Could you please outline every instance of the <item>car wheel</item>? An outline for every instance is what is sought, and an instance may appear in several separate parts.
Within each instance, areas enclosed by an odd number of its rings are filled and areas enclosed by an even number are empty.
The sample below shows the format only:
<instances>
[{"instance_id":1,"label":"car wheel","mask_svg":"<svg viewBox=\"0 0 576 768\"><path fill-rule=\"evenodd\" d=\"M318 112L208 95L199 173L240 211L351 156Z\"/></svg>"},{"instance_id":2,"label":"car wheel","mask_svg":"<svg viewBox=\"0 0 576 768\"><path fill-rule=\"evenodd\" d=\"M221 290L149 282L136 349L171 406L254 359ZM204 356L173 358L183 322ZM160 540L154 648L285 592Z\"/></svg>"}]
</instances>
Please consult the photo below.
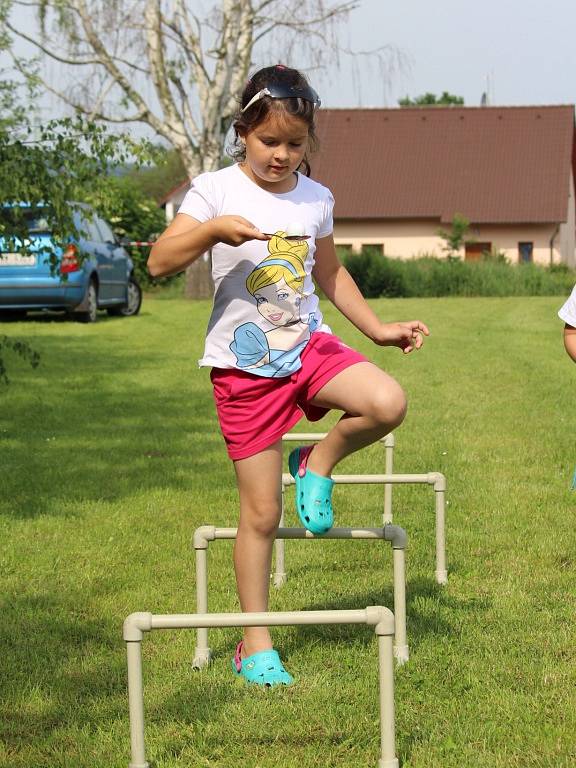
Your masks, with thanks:
<instances>
[{"instance_id":1,"label":"car wheel","mask_svg":"<svg viewBox=\"0 0 576 768\"><path fill-rule=\"evenodd\" d=\"M86 309L75 313L75 317L79 322L88 323L93 323L97 321L98 298L98 291L97 286L94 280L90 280L83 303L86 307Z\"/></svg>"},{"instance_id":2,"label":"car wheel","mask_svg":"<svg viewBox=\"0 0 576 768\"><path fill-rule=\"evenodd\" d=\"M134 316L138 314L140 310L142 301L142 291L138 283L135 278L131 275L127 288L127 303L120 307L115 307L108 309L108 314L114 316L123 316L125 317Z\"/></svg>"}]
</instances>

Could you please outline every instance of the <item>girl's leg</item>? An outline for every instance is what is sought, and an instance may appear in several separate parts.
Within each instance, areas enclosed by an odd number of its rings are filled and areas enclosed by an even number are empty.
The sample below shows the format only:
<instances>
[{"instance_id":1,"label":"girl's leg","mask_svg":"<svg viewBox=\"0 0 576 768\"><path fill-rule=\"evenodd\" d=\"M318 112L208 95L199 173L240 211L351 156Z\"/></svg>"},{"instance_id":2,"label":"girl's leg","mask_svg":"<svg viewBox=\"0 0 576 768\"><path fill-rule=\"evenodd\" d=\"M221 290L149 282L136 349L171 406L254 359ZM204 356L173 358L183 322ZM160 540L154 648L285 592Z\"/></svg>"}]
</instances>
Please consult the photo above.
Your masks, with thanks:
<instances>
[{"instance_id":1,"label":"girl's leg","mask_svg":"<svg viewBox=\"0 0 576 768\"><path fill-rule=\"evenodd\" d=\"M234 549L234 563L240 604L243 612L267 612L272 552L273 545L281 514L281 487L282 453L281 442L278 443L251 457L234 462L240 499L240 517ZM244 631L243 656L248 656L260 651L273 648L268 627L247 627Z\"/></svg>"},{"instance_id":2,"label":"girl's leg","mask_svg":"<svg viewBox=\"0 0 576 768\"><path fill-rule=\"evenodd\" d=\"M316 474L328 477L337 463L346 456L374 442L387 434L402 423L406 413L407 404L403 390L393 378L369 362L359 362L342 371L322 387L311 401L315 404L326 408L344 410L344 415L327 436L316 445L309 457L307 467Z\"/></svg>"}]
</instances>

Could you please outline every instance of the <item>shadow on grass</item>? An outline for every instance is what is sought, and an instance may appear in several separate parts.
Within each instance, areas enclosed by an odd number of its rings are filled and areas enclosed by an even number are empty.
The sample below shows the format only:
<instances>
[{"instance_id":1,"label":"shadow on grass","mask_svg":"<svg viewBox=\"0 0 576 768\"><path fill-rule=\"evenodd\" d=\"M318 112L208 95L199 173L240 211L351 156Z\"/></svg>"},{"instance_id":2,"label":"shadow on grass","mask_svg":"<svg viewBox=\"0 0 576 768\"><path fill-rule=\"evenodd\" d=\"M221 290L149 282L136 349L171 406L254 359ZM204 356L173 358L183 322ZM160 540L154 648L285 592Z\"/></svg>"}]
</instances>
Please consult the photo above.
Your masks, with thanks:
<instances>
[{"instance_id":1,"label":"shadow on grass","mask_svg":"<svg viewBox=\"0 0 576 768\"><path fill-rule=\"evenodd\" d=\"M83 606L82 596L77 594L78 602L75 606L68 590L66 604L50 596L10 596L3 607L3 620L0 630L0 645L3 666L7 673L0 677L0 695L4 711L0 726L3 740L9 745L28 744L35 738L41 741L49 736L51 730L72 719L79 727L88 725L93 728L98 722L119 716L117 697L125 688L124 658L106 653L104 665L96 662L109 649L118 647L119 627L108 622L81 615L78 606Z\"/></svg>"},{"instance_id":2,"label":"shadow on grass","mask_svg":"<svg viewBox=\"0 0 576 768\"><path fill-rule=\"evenodd\" d=\"M458 600L432 579L422 577L410 581L407 588L407 640L411 651L415 651L423 640L429 636L444 637L460 632L456 622L448 621L443 614L448 613L452 618L463 612L486 613L490 607L490 601L485 598L470 600ZM373 641L374 634L371 628L361 633L355 625L303 625L296 627L296 632L285 651L290 652L307 643L315 643L319 640L326 643L357 642L362 638L362 642L367 644ZM338 599L317 602L304 606L302 610L353 610L375 605L383 605L393 611L393 594L392 587L381 590L372 590L359 594L349 594ZM428 610L422 609L425 604Z\"/></svg>"},{"instance_id":3,"label":"shadow on grass","mask_svg":"<svg viewBox=\"0 0 576 768\"><path fill-rule=\"evenodd\" d=\"M89 611L80 593L74 594L68 588L65 601L52 596L8 596L3 609L3 620L0 626L0 651L5 674L0 675L0 743L15 756L20 752L33 753L39 764L50 765L53 749L62 759L62 750L70 750L70 766L77 752L69 734L61 735L63 741L59 744L53 733L62 729L79 735L80 741L95 736L101 730L108 731L117 722L125 722L125 742L118 745L118 752L124 752L128 763L129 743L126 657L120 624L109 618L88 616ZM144 672L149 684L145 688L145 710L152 723L209 723L231 698L231 684L193 675L188 658L182 663L190 673L187 685L175 681L176 693L150 701L155 669L154 659L163 655L162 645L145 636L143 644ZM94 745L97 758L99 738L95 738ZM207 677L214 677L208 669Z\"/></svg>"},{"instance_id":4,"label":"shadow on grass","mask_svg":"<svg viewBox=\"0 0 576 768\"><path fill-rule=\"evenodd\" d=\"M87 338L42 336L42 355L52 361L52 369L47 372L40 369L29 374L24 384L12 385L4 394L6 407L0 420L0 449L5 457L0 473L0 484L5 489L0 500L0 511L15 517L23 518L46 514L60 514L74 502L115 501L139 492L165 488L198 490L198 484L214 483L216 487L229 480L229 470L216 418L210 385L206 385L206 372L183 379L181 371L175 372L174 383L166 372L162 378L153 378L168 362L141 349L87 344ZM148 369L152 380L148 383L146 376Z\"/></svg>"}]
</instances>

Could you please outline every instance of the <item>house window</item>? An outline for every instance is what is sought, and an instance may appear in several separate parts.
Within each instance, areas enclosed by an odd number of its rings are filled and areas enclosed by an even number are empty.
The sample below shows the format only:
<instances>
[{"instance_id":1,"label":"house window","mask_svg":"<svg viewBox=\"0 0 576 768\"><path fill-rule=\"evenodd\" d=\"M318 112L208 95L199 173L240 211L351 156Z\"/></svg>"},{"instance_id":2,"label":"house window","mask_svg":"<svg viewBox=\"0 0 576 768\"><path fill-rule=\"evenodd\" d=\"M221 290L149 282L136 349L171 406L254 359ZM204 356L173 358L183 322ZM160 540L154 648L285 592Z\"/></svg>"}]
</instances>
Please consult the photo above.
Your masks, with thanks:
<instances>
[{"instance_id":1,"label":"house window","mask_svg":"<svg viewBox=\"0 0 576 768\"><path fill-rule=\"evenodd\" d=\"M518 242L518 251L519 263L529 263L533 261L533 242Z\"/></svg>"},{"instance_id":2,"label":"house window","mask_svg":"<svg viewBox=\"0 0 576 768\"><path fill-rule=\"evenodd\" d=\"M492 242L474 242L465 244L465 261L481 261L484 253L491 253L492 249Z\"/></svg>"},{"instance_id":3,"label":"house window","mask_svg":"<svg viewBox=\"0 0 576 768\"><path fill-rule=\"evenodd\" d=\"M339 243L335 246L338 257L341 259L351 256L353 252L353 248L352 244L343 244Z\"/></svg>"},{"instance_id":4,"label":"house window","mask_svg":"<svg viewBox=\"0 0 576 768\"><path fill-rule=\"evenodd\" d=\"M367 243L362 245L362 252L366 252L373 253L380 256L385 256L384 247L384 243Z\"/></svg>"}]
</instances>

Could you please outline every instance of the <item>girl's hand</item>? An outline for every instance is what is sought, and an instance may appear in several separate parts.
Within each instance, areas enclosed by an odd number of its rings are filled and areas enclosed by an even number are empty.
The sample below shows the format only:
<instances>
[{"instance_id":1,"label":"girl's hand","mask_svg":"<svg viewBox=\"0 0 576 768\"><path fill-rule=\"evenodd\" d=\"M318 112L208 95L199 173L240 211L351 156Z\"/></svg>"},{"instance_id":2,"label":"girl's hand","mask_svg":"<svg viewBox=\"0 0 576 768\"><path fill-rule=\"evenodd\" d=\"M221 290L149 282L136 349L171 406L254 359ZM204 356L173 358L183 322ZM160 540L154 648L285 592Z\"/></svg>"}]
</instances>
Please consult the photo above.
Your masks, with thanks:
<instances>
[{"instance_id":1,"label":"girl's hand","mask_svg":"<svg viewBox=\"0 0 576 768\"><path fill-rule=\"evenodd\" d=\"M419 321L411 321L407 322L400 322L385 324L381 324L376 334L372 337L375 343L382 346L396 346L402 349L405 354L409 353L414 349L419 349L423 343L423 335L428 336L430 331L425 324Z\"/></svg>"},{"instance_id":2,"label":"girl's hand","mask_svg":"<svg viewBox=\"0 0 576 768\"><path fill-rule=\"evenodd\" d=\"M261 240L266 241L271 238L264 234L248 220L240 216L227 215L214 218L210 222L218 241L234 247L241 245L246 242L252 240Z\"/></svg>"}]
</instances>

